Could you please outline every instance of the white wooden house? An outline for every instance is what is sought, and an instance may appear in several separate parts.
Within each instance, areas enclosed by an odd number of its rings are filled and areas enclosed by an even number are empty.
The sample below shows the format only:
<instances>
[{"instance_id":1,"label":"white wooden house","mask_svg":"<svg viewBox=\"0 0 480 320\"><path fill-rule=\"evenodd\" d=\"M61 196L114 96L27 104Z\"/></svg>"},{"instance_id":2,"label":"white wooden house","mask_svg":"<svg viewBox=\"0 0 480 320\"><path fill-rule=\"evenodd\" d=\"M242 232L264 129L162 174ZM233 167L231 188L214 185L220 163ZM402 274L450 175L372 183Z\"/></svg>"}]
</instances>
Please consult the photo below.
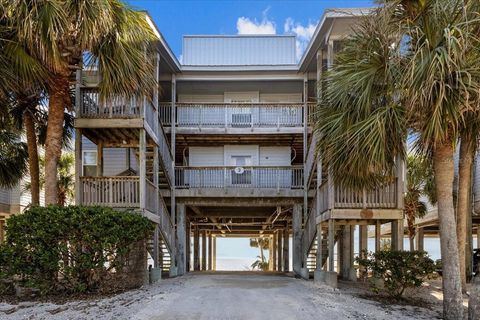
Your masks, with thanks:
<instances>
[{"instance_id":1,"label":"white wooden house","mask_svg":"<svg viewBox=\"0 0 480 320\"><path fill-rule=\"evenodd\" d=\"M377 225L392 222L397 229L395 245L400 246L399 238L402 215L403 176L401 170L393 182L378 190L357 194L334 185L328 174L328 168L322 168L319 154L315 154L314 113L317 96L317 83L323 70L333 63L334 50L358 18L369 11L357 9L325 12L306 51L299 62L295 56L295 37L290 35L249 35L233 36L199 35L185 36L183 40L182 64L177 60L151 19L147 16L157 35L156 76L162 89L152 91L153 101L140 97L130 99L118 98L105 103L99 101L96 86L98 75L89 69L79 73L76 104L77 202L84 205L103 205L140 212L158 224L151 248L156 267L170 265L171 272L180 275L190 270L215 269L215 239L219 236L244 237L266 236L271 238L271 270L289 271L289 240L292 236L293 271L306 277L310 268L323 273L325 261L330 261L327 274L333 274L333 247L338 239L350 244L354 225ZM351 273L353 261L353 247L344 245L340 259L343 269L336 270L345 278ZM190 253L190 234L195 239ZM201 251L199 245L199 236L203 238Z\"/></svg>"}]
</instances>

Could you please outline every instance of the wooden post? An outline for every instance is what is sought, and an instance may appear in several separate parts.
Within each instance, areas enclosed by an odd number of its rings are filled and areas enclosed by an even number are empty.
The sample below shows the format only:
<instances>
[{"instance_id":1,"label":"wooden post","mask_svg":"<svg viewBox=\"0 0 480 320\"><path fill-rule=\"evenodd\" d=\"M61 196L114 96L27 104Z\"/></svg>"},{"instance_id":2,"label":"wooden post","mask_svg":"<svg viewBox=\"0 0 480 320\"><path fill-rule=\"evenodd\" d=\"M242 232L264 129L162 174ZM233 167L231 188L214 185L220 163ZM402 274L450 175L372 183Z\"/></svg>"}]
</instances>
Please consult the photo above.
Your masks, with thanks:
<instances>
[{"instance_id":1,"label":"wooden post","mask_svg":"<svg viewBox=\"0 0 480 320\"><path fill-rule=\"evenodd\" d=\"M375 231L375 252L377 252L381 250L381 225L380 220L376 220Z\"/></svg>"},{"instance_id":2,"label":"wooden post","mask_svg":"<svg viewBox=\"0 0 480 320\"><path fill-rule=\"evenodd\" d=\"M199 227L200 226L196 225L194 231L194 260L194 271L199 271L200 269L200 265L199 252L200 248L199 241L200 240L199 233Z\"/></svg>"},{"instance_id":3,"label":"wooden post","mask_svg":"<svg viewBox=\"0 0 480 320\"><path fill-rule=\"evenodd\" d=\"M401 220L396 220L392 221L391 225L392 243L392 249L395 250L403 250L404 236L404 230L403 219L399 219Z\"/></svg>"},{"instance_id":4,"label":"wooden post","mask_svg":"<svg viewBox=\"0 0 480 320\"><path fill-rule=\"evenodd\" d=\"M334 196L335 189L334 187L333 176L331 168L328 168L327 186L328 190L328 209L330 210L334 208L335 194Z\"/></svg>"},{"instance_id":5,"label":"wooden post","mask_svg":"<svg viewBox=\"0 0 480 320\"><path fill-rule=\"evenodd\" d=\"M302 243L301 239L302 233L302 206L299 204L294 204L293 207L292 219L293 239L293 269L295 273L300 274L302 266Z\"/></svg>"},{"instance_id":6,"label":"wooden post","mask_svg":"<svg viewBox=\"0 0 480 320\"><path fill-rule=\"evenodd\" d=\"M271 248L270 252L272 257L271 262L271 269L272 271L276 271L277 269L277 233L274 233L271 238Z\"/></svg>"},{"instance_id":7,"label":"wooden post","mask_svg":"<svg viewBox=\"0 0 480 320\"><path fill-rule=\"evenodd\" d=\"M212 262L213 258L212 251L213 248L212 243L212 235L213 234L209 233L208 238L208 269L210 272L213 268L212 267Z\"/></svg>"},{"instance_id":8,"label":"wooden post","mask_svg":"<svg viewBox=\"0 0 480 320\"><path fill-rule=\"evenodd\" d=\"M289 236L288 223L287 223L284 230L283 231L283 268L284 272L288 272L289 270Z\"/></svg>"},{"instance_id":9,"label":"wooden post","mask_svg":"<svg viewBox=\"0 0 480 320\"><path fill-rule=\"evenodd\" d=\"M216 271L216 253L217 237L215 236L213 236L213 262L212 260L213 264L213 270Z\"/></svg>"},{"instance_id":10,"label":"wooden post","mask_svg":"<svg viewBox=\"0 0 480 320\"><path fill-rule=\"evenodd\" d=\"M345 240L344 236L345 230L344 226L340 226L341 233L340 234L337 241L337 253L336 251L337 257L337 273L341 275L343 278L343 274L344 254L344 244Z\"/></svg>"},{"instance_id":11,"label":"wooden post","mask_svg":"<svg viewBox=\"0 0 480 320\"><path fill-rule=\"evenodd\" d=\"M334 268L334 257L335 237L335 224L334 219L330 219L329 221L328 219L328 258L329 262L328 267L328 271L332 272L335 271Z\"/></svg>"},{"instance_id":12,"label":"wooden post","mask_svg":"<svg viewBox=\"0 0 480 320\"><path fill-rule=\"evenodd\" d=\"M303 88L303 130L304 128L303 137L303 159L307 159L308 139L308 73L304 75ZM304 177L303 182L305 192L303 193L304 197L303 204L303 216L306 218L308 214L308 177ZM304 172L306 172L306 161L304 161ZM296 271L300 272L300 268ZM301 264L300 267L301 269Z\"/></svg>"},{"instance_id":13,"label":"wooden post","mask_svg":"<svg viewBox=\"0 0 480 320\"><path fill-rule=\"evenodd\" d=\"M75 205L82 205L82 185L80 179L82 175L82 160L83 162L82 155L82 129L76 129L75 132Z\"/></svg>"},{"instance_id":14,"label":"wooden post","mask_svg":"<svg viewBox=\"0 0 480 320\"><path fill-rule=\"evenodd\" d=\"M320 223L316 225L317 229L317 233L316 235L317 241L317 246L316 265L316 271L322 271L323 269L323 243L322 228L322 224Z\"/></svg>"},{"instance_id":15,"label":"wooden post","mask_svg":"<svg viewBox=\"0 0 480 320\"><path fill-rule=\"evenodd\" d=\"M99 141L97 145L97 171L96 173L99 177L103 176L104 161L103 152L103 141Z\"/></svg>"},{"instance_id":16,"label":"wooden post","mask_svg":"<svg viewBox=\"0 0 480 320\"><path fill-rule=\"evenodd\" d=\"M282 233L280 229L276 231L277 235L277 271L282 271L282 260L283 262L282 255L283 251L282 244Z\"/></svg>"},{"instance_id":17,"label":"wooden post","mask_svg":"<svg viewBox=\"0 0 480 320\"><path fill-rule=\"evenodd\" d=\"M186 226L186 272L190 272L191 270L191 225L190 221L187 221Z\"/></svg>"},{"instance_id":18,"label":"wooden post","mask_svg":"<svg viewBox=\"0 0 480 320\"><path fill-rule=\"evenodd\" d=\"M359 228L359 257L362 259L366 258L366 253L368 250L368 226L366 225L360 225ZM366 270L363 266L360 270L360 275L362 279L366 279L367 273L366 274Z\"/></svg>"},{"instance_id":19,"label":"wooden post","mask_svg":"<svg viewBox=\"0 0 480 320\"><path fill-rule=\"evenodd\" d=\"M201 269L202 271L206 271L207 269L207 256L206 247L207 249L206 242L206 230L202 230L202 252L201 265Z\"/></svg>"},{"instance_id":20,"label":"wooden post","mask_svg":"<svg viewBox=\"0 0 480 320\"><path fill-rule=\"evenodd\" d=\"M186 254L185 256L186 248L186 235L185 230L186 226L185 215L186 214L185 209L185 204L181 203L177 205L177 218L178 216L177 233L178 242L177 245L177 275L181 275L185 274L186 260Z\"/></svg>"},{"instance_id":21,"label":"wooden post","mask_svg":"<svg viewBox=\"0 0 480 320\"><path fill-rule=\"evenodd\" d=\"M159 227L158 223L155 227L153 238L153 254L152 258L154 262L153 268L157 268L159 267Z\"/></svg>"},{"instance_id":22,"label":"wooden post","mask_svg":"<svg viewBox=\"0 0 480 320\"><path fill-rule=\"evenodd\" d=\"M415 249L420 251L424 251L424 228L419 227L418 229L417 227L416 238L415 236L416 243L416 247Z\"/></svg>"},{"instance_id":23,"label":"wooden post","mask_svg":"<svg viewBox=\"0 0 480 320\"><path fill-rule=\"evenodd\" d=\"M140 188L139 186L140 194L140 209L145 209L146 205L146 132L144 129L140 129L139 138L139 180Z\"/></svg>"},{"instance_id":24,"label":"wooden post","mask_svg":"<svg viewBox=\"0 0 480 320\"><path fill-rule=\"evenodd\" d=\"M171 87L171 144L170 144L172 156L172 162L171 166L174 173L173 181L171 183L171 204L172 220L175 229L176 223L176 218L175 214L176 212L175 207L176 203L175 194L176 190L175 187L176 183L175 178L176 177L175 172L175 165L176 143L176 78L175 74L172 74Z\"/></svg>"}]
</instances>

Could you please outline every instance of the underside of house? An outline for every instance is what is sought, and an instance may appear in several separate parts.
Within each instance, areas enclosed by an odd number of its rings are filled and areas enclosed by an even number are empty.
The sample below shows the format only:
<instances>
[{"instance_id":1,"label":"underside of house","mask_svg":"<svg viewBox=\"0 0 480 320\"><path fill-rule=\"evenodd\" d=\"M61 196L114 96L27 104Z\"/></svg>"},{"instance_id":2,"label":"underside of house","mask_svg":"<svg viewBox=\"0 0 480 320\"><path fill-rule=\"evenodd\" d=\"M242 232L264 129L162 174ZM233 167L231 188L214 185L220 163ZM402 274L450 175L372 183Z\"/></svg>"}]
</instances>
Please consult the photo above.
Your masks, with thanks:
<instances>
[{"instance_id":1,"label":"underside of house","mask_svg":"<svg viewBox=\"0 0 480 320\"><path fill-rule=\"evenodd\" d=\"M76 204L99 205L143 214L157 224L156 231L148 246L153 268L162 269L164 274L177 275L196 270L215 270L216 241L217 237L268 237L270 241L270 270L294 273L308 279L315 272L315 279L331 281L339 275L345 279L351 279L358 276L353 268L354 228L360 229L359 247L367 250L367 226L374 224L379 247L381 224L391 224L392 246L400 249L403 245L403 216L404 164L399 158L389 182L375 190L353 191L335 184L328 168L322 166L321 155L316 152L317 134L314 129L316 101L321 92L317 85L323 71L332 65L335 53L352 25L366 10L355 9L341 11L329 10L323 16L303 57L297 62L294 36L184 36L183 61L179 63L150 18L146 16L158 36L155 56L156 76L160 86L150 97L117 98L101 101L97 86L101 75L96 69L87 66L79 72L76 90ZM293 267L290 271L290 255Z\"/></svg>"}]
</instances>

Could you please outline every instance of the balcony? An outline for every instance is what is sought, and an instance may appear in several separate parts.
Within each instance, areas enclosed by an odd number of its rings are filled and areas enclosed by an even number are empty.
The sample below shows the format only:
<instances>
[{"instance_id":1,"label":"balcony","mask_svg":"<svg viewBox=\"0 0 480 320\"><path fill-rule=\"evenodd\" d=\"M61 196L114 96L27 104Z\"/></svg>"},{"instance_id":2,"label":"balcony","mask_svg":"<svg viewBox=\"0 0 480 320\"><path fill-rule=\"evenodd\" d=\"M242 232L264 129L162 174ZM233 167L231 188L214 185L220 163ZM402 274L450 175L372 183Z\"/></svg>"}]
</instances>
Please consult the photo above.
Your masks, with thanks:
<instances>
[{"instance_id":1,"label":"balcony","mask_svg":"<svg viewBox=\"0 0 480 320\"><path fill-rule=\"evenodd\" d=\"M303 167L299 166L279 167L236 167L227 166L223 167L176 167L175 174L175 183L178 193L188 195L203 194L203 196L216 194L231 195L286 195L303 196Z\"/></svg>"},{"instance_id":2,"label":"balcony","mask_svg":"<svg viewBox=\"0 0 480 320\"><path fill-rule=\"evenodd\" d=\"M176 103L176 121L177 133L192 133L200 131L208 131L217 132L224 131L228 133L244 132L248 131L257 132L271 132L302 133L304 122L304 103L252 103L244 104L222 103L210 103L206 104L192 103ZM167 126L171 126L171 103L164 103L160 105L159 115L163 125Z\"/></svg>"},{"instance_id":3,"label":"balcony","mask_svg":"<svg viewBox=\"0 0 480 320\"><path fill-rule=\"evenodd\" d=\"M145 178L145 196L140 193L140 182L141 180L139 176L123 176L101 177L88 177L84 176L80 178L80 204L86 206L102 206L120 209L133 209L131 210L141 209L142 203L144 203L145 214L147 214L150 219L159 223L161 233L169 248L173 248L175 235L173 229L173 224L166 204L160 192L157 192L154 184Z\"/></svg>"}]
</instances>

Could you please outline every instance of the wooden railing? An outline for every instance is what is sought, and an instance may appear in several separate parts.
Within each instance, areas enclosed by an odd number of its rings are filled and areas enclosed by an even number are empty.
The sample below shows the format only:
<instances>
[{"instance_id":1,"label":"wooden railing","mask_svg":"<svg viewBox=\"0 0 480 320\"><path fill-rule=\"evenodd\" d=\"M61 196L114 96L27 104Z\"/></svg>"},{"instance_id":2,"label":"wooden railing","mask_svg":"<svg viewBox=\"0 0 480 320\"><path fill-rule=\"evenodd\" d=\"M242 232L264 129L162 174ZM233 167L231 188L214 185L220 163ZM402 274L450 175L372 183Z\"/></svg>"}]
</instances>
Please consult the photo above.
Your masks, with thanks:
<instances>
[{"instance_id":1,"label":"wooden railing","mask_svg":"<svg viewBox=\"0 0 480 320\"><path fill-rule=\"evenodd\" d=\"M159 156L162 162L161 166L164 169L169 182L173 183L174 178L174 174L172 165L173 163L173 159L171 151L170 146L166 137L166 134L161 123L159 125L159 132L158 136L159 146Z\"/></svg>"},{"instance_id":2,"label":"wooden railing","mask_svg":"<svg viewBox=\"0 0 480 320\"><path fill-rule=\"evenodd\" d=\"M144 103L143 98L138 97L127 98L118 96L110 98L105 101L101 101L99 92L97 88L82 88L80 92L80 104L77 111L79 114L76 116L83 118L133 118L140 117L143 113L143 105Z\"/></svg>"},{"instance_id":3,"label":"wooden railing","mask_svg":"<svg viewBox=\"0 0 480 320\"><path fill-rule=\"evenodd\" d=\"M320 214L330 209L336 208L351 209L361 208L386 209L397 208L398 204L397 202L398 180L396 177L393 181L373 190L368 190L356 191L343 187L340 185L332 185L330 189L327 181L322 184L319 189L319 212ZM328 194L333 191L333 195Z\"/></svg>"},{"instance_id":4,"label":"wooden railing","mask_svg":"<svg viewBox=\"0 0 480 320\"><path fill-rule=\"evenodd\" d=\"M139 207L140 203L140 185L138 176L116 176L112 177L80 177L82 201L81 205L97 205L113 207L120 207L124 208Z\"/></svg>"},{"instance_id":5,"label":"wooden railing","mask_svg":"<svg viewBox=\"0 0 480 320\"><path fill-rule=\"evenodd\" d=\"M317 159L316 149L318 138L318 133L316 130L312 135L312 137L308 148L306 161L305 166L305 178L307 182L310 181L310 176L314 167L316 159Z\"/></svg>"},{"instance_id":6,"label":"wooden railing","mask_svg":"<svg viewBox=\"0 0 480 320\"><path fill-rule=\"evenodd\" d=\"M227 166L225 167L176 167L175 172L175 184L177 188L182 188L186 189L195 188L258 188L283 189L303 189L303 168L298 166L282 167L245 167L239 168Z\"/></svg>"},{"instance_id":7,"label":"wooden railing","mask_svg":"<svg viewBox=\"0 0 480 320\"><path fill-rule=\"evenodd\" d=\"M397 207L397 179L394 179L394 181L376 189L372 190L355 191L339 186L335 186L334 203L335 208L393 208Z\"/></svg>"},{"instance_id":8,"label":"wooden railing","mask_svg":"<svg viewBox=\"0 0 480 320\"><path fill-rule=\"evenodd\" d=\"M159 119L161 124L165 126L171 126L172 106L172 102L160 102L159 105Z\"/></svg>"},{"instance_id":9,"label":"wooden railing","mask_svg":"<svg viewBox=\"0 0 480 320\"><path fill-rule=\"evenodd\" d=\"M317 214L316 195L315 195L312 202L312 206L309 209L307 218L304 224L304 231L302 235L302 245L304 257L308 256L309 251L312 244L314 240L316 233L316 220Z\"/></svg>"},{"instance_id":10,"label":"wooden railing","mask_svg":"<svg viewBox=\"0 0 480 320\"><path fill-rule=\"evenodd\" d=\"M156 206L156 197L157 191L155 186L152 182L147 179L146 180L146 187L145 204L145 208L151 212L155 214L157 209Z\"/></svg>"},{"instance_id":11,"label":"wooden railing","mask_svg":"<svg viewBox=\"0 0 480 320\"><path fill-rule=\"evenodd\" d=\"M165 241L166 241L171 253L175 245L175 236L174 225L172 221L171 216L167 208L167 206L160 192L158 194L159 207L160 229L163 237Z\"/></svg>"},{"instance_id":12,"label":"wooden railing","mask_svg":"<svg viewBox=\"0 0 480 320\"><path fill-rule=\"evenodd\" d=\"M295 127L299 127L303 126L303 117L304 107L303 103L250 103L246 104L224 103L176 103L176 126L183 127L242 128L250 128ZM159 112L161 116L161 120L164 125L171 125L171 103L161 103Z\"/></svg>"},{"instance_id":13,"label":"wooden railing","mask_svg":"<svg viewBox=\"0 0 480 320\"><path fill-rule=\"evenodd\" d=\"M307 115L308 123L310 126L314 125L318 116L317 109L317 103L309 103L308 106L308 111Z\"/></svg>"}]
</instances>

